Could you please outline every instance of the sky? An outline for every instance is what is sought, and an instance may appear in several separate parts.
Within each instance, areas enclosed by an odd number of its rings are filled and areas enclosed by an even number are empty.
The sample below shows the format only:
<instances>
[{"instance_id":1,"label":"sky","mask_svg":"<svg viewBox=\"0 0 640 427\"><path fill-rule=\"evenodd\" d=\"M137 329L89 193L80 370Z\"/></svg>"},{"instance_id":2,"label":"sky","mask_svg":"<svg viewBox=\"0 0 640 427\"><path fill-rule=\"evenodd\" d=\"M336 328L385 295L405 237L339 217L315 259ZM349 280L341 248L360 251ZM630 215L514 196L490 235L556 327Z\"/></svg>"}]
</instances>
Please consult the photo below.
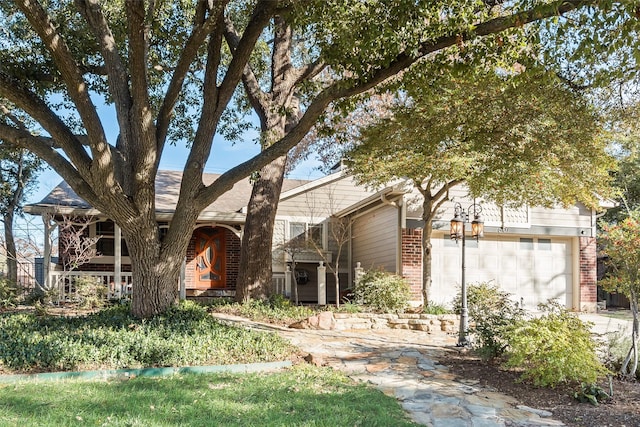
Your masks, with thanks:
<instances>
[{"instance_id":1,"label":"sky","mask_svg":"<svg viewBox=\"0 0 640 427\"><path fill-rule=\"evenodd\" d=\"M257 131L252 130L245 133L243 140L233 144L219 137L215 137L211 155L205 166L205 172L212 173L223 173L240 163L249 159L259 153L259 147L256 143ZM184 164L188 154L188 150L181 141L174 145L166 144L160 164L160 170L183 170ZM63 180L53 169L48 169L40 175L38 187L27 198L26 203L35 203L41 200ZM118 128L112 107L102 104L99 99L94 99L97 105L97 109L103 123L109 141L116 141ZM287 177L298 179L314 179L323 175L317 168L322 164L312 155L309 160L300 163Z\"/></svg>"}]
</instances>

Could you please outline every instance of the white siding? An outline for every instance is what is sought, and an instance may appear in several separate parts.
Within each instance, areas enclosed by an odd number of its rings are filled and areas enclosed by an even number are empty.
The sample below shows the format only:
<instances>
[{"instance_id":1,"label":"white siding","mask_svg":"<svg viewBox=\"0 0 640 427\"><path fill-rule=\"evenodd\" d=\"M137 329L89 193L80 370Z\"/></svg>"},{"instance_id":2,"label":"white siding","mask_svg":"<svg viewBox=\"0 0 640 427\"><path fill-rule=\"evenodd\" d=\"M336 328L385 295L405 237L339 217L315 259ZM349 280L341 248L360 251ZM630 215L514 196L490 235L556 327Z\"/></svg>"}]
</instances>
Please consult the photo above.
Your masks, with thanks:
<instances>
[{"instance_id":1,"label":"white siding","mask_svg":"<svg viewBox=\"0 0 640 427\"><path fill-rule=\"evenodd\" d=\"M273 244L272 262L273 270L280 272L284 271L285 254L283 250L282 251L281 246L285 241L285 228L286 224L284 220L276 219L274 226L273 239L272 246Z\"/></svg>"},{"instance_id":2,"label":"white siding","mask_svg":"<svg viewBox=\"0 0 640 427\"><path fill-rule=\"evenodd\" d=\"M395 273L397 269L398 237L398 212L396 208L392 206L385 206L367 213L356 219L353 226L352 241L352 261L355 263L360 262L362 267L366 269L377 268L382 268L389 272Z\"/></svg>"},{"instance_id":3,"label":"white siding","mask_svg":"<svg viewBox=\"0 0 640 427\"><path fill-rule=\"evenodd\" d=\"M357 186L351 176L341 176L320 186L310 189L280 200L278 208L278 216L301 217L308 218L310 223L319 223L334 213L338 212L359 202L374 193L361 186Z\"/></svg>"},{"instance_id":4,"label":"white siding","mask_svg":"<svg viewBox=\"0 0 640 427\"><path fill-rule=\"evenodd\" d=\"M559 206L552 208L534 207L536 206L511 207L505 208L501 218L501 209L494 204L476 198L476 202L483 207L482 215L486 226L502 226L501 220L504 220L504 226L509 228L509 232L520 233L530 227L569 227L586 229L593 227L591 210L580 204L566 208ZM449 194L452 201L445 202L436 216L436 221L443 221L448 222L454 215L454 203L459 202L465 210L475 201L468 197L466 187L459 186L453 188ZM409 206L413 207L408 213L409 218L421 218L421 203L413 203Z\"/></svg>"}]
</instances>

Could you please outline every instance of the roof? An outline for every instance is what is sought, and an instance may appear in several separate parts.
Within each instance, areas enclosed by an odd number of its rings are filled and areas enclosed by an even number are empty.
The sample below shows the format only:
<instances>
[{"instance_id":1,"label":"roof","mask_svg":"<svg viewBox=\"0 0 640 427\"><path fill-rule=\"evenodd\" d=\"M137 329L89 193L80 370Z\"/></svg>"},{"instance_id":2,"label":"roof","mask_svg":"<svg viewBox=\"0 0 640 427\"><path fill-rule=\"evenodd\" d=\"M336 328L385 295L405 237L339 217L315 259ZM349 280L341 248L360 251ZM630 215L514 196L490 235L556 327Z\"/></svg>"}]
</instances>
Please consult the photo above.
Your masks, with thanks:
<instances>
[{"instance_id":1,"label":"roof","mask_svg":"<svg viewBox=\"0 0 640 427\"><path fill-rule=\"evenodd\" d=\"M233 188L221 196L204 210L200 215L200 219L226 219L230 220L244 218L243 210L247 205L253 188L248 177L236 183ZM69 212L75 212L79 213L84 211L89 214L97 214L90 204L77 195L66 182L62 181L59 185L54 188L48 195L39 202L26 206L24 211L35 214L51 210ZM180 190L182 171L158 171L155 184L156 192L156 210L159 216L171 216L175 210ZM284 179L282 191L284 192L305 184L310 181L302 180ZM205 185L211 184L222 175L205 173L202 178Z\"/></svg>"}]
</instances>

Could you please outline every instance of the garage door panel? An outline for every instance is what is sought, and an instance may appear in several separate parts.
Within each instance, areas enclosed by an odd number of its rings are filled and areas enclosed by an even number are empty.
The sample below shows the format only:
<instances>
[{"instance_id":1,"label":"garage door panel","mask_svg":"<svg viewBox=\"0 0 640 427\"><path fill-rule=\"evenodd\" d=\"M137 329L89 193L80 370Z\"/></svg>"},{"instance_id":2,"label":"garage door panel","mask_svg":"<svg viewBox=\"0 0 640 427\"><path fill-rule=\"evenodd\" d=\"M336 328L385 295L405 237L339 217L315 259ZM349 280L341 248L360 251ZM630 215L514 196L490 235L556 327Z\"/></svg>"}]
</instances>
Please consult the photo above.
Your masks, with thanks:
<instances>
[{"instance_id":1,"label":"garage door panel","mask_svg":"<svg viewBox=\"0 0 640 427\"><path fill-rule=\"evenodd\" d=\"M539 303L543 303L550 299L558 299L568 307L572 307L572 267L571 240L567 238L525 238L524 244L519 238L504 236L488 236L480 241L477 248L467 248L466 259L466 280L468 284L476 282L494 282L503 290L511 294L514 301L521 302L529 309L536 309ZM434 259L439 258L433 265L434 286L432 294L438 303L451 303L451 286L454 285L458 292L461 280L461 257L460 248L442 247L442 251L434 252Z\"/></svg>"}]
</instances>

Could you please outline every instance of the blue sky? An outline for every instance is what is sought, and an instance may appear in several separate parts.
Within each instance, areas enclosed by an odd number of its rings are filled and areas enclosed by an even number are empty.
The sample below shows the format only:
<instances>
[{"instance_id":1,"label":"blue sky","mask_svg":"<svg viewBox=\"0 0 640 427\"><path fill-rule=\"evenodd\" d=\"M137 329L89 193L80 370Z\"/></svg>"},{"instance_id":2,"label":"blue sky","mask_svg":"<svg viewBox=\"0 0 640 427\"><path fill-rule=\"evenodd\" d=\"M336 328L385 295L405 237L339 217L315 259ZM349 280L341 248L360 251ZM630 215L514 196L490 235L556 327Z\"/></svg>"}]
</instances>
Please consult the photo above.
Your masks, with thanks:
<instances>
[{"instance_id":1,"label":"blue sky","mask_svg":"<svg viewBox=\"0 0 640 427\"><path fill-rule=\"evenodd\" d=\"M205 167L205 171L211 173L223 173L238 164L254 156L259 153L259 147L256 143L256 131L249 131L241 142L231 143L219 137L215 137L211 155ZM166 145L159 168L166 170L182 170L189 150L179 141L176 145ZM27 199L27 203L34 203L41 200L56 186L61 182L61 176L49 169L40 175L38 188L32 192ZM112 107L98 104L98 111L103 122L109 140L114 142L117 136L118 129ZM288 177L303 179L313 179L323 175L316 169L320 164L312 155L310 160L301 163ZM97 103L101 102L96 99Z\"/></svg>"}]
</instances>

